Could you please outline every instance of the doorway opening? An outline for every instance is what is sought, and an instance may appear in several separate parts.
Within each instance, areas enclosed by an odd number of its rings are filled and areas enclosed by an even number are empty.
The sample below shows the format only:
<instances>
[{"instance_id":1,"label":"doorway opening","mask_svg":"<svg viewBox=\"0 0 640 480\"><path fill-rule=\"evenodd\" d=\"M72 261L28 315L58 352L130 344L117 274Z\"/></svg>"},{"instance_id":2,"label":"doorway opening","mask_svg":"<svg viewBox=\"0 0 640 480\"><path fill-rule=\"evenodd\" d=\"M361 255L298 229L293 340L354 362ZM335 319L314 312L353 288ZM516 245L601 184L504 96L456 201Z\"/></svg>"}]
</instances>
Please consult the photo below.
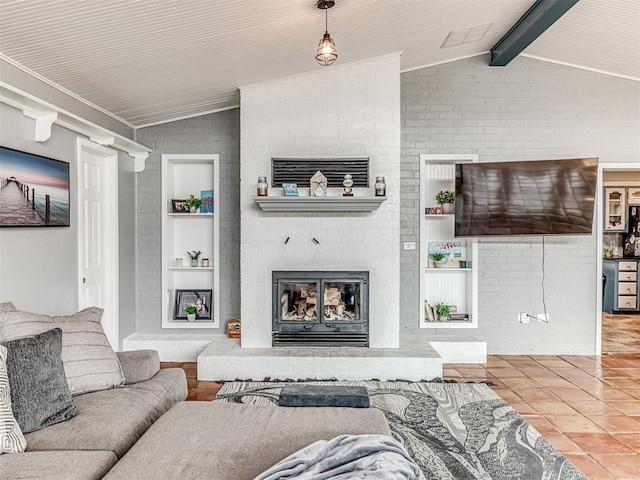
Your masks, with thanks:
<instances>
[{"instance_id":1,"label":"doorway opening","mask_svg":"<svg viewBox=\"0 0 640 480\"><path fill-rule=\"evenodd\" d=\"M600 187L601 199L598 206L598 278L602 278L602 287L599 293L597 340L599 344L598 353L640 353L640 167L633 164L601 164Z\"/></svg>"}]
</instances>

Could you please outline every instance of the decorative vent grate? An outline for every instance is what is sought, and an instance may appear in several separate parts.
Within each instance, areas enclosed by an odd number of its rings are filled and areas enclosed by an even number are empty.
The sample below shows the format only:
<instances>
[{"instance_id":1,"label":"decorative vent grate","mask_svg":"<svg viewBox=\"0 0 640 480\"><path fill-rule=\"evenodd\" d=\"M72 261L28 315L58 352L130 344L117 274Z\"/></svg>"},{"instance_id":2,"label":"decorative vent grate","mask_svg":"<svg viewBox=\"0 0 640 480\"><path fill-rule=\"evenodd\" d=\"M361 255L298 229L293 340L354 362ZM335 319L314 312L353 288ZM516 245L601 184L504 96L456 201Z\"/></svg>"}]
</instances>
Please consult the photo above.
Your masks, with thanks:
<instances>
[{"instance_id":1,"label":"decorative vent grate","mask_svg":"<svg viewBox=\"0 0 640 480\"><path fill-rule=\"evenodd\" d=\"M310 179L318 170L327 178L328 187L342 187L344 175L348 173L352 175L353 187L369 187L369 157L332 159L316 158L272 158L272 187L281 187L283 183L295 183L300 187L309 187Z\"/></svg>"}]
</instances>

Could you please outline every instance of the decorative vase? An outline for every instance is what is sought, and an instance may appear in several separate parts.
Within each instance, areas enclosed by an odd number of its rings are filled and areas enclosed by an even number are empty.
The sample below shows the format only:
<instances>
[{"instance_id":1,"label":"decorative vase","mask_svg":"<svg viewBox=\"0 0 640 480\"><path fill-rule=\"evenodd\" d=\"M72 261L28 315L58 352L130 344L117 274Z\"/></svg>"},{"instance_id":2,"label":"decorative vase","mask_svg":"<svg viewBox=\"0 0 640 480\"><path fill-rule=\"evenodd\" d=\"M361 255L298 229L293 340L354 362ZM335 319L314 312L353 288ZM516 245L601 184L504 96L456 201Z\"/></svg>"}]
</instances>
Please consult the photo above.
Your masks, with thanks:
<instances>
[{"instance_id":1,"label":"decorative vase","mask_svg":"<svg viewBox=\"0 0 640 480\"><path fill-rule=\"evenodd\" d=\"M442 204L442 213L445 214L453 214L454 212L454 204L452 203L444 203L446 204Z\"/></svg>"},{"instance_id":2,"label":"decorative vase","mask_svg":"<svg viewBox=\"0 0 640 480\"><path fill-rule=\"evenodd\" d=\"M190 322L194 322L196 317L196 316L195 312L194 314L187 314L187 320Z\"/></svg>"},{"instance_id":3,"label":"decorative vase","mask_svg":"<svg viewBox=\"0 0 640 480\"><path fill-rule=\"evenodd\" d=\"M198 260L197 258L195 259L191 259L191 266L194 267L198 267Z\"/></svg>"},{"instance_id":4,"label":"decorative vase","mask_svg":"<svg viewBox=\"0 0 640 480\"><path fill-rule=\"evenodd\" d=\"M197 208L193 207L190 208L190 213L197 213Z\"/></svg>"},{"instance_id":5,"label":"decorative vase","mask_svg":"<svg viewBox=\"0 0 640 480\"><path fill-rule=\"evenodd\" d=\"M445 259L441 260L434 260L435 269L436 268L442 268L447 266L448 260L446 257Z\"/></svg>"}]
</instances>

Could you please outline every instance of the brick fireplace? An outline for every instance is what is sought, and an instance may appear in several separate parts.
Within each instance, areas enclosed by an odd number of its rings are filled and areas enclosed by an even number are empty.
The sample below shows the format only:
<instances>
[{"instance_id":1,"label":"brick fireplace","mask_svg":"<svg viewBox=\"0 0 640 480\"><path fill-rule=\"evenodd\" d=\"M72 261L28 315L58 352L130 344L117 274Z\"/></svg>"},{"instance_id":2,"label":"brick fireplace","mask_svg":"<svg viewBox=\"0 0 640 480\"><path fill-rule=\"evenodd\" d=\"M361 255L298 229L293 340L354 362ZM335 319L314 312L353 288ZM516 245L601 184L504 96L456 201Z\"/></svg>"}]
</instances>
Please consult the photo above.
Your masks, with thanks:
<instances>
[{"instance_id":1,"label":"brick fireplace","mask_svg":"<svg viewBox=\"0 0 640 480\"><path fill-rule=\"evenodd\" d=\"M271 348L273 336L272 271L364 271L369 273L368 346L376 348L399 348L400 194L400 54L393 54L366 61L316 70L310 73L241 88L241 184L240 199L241 221L241 288L242 348ZM271 158L325 158L368 157L370 162L370 187L353 188L354 197L372 195L375 176L384 176L387 184L387 199L378 209L368 213L336 211L328 212L263 212L254 201L258 177L271 175ZM343 186L328 184L328 196L342 196ZM283 195L281 189L270 187L269 195ZM300 189L300 195L309 195L307 189Z\"/></svg>"}]
</instances>

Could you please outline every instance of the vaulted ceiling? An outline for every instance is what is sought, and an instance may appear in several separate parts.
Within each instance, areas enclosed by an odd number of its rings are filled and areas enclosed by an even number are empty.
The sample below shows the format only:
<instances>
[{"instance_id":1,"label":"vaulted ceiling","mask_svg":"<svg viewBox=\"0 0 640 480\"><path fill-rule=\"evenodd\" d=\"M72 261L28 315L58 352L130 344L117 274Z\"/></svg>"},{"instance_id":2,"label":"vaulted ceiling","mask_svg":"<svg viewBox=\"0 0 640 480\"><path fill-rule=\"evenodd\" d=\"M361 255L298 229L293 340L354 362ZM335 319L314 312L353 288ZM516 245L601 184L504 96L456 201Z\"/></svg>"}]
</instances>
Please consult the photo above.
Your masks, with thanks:
<instances>
[{"instance_id":1,"label":"vaulted ceiling","mask_svg":"<svg viewBox=\"0 0 640 480\"><path fill-rule=\"evenodd\" d=\"M266 1L261 0L0 0L0 54L3 59L51 82L136 127L228 108L239 104L238 87L315 69L336 68L341 64L401 51L403 71L486 53L532 5L534 0L336 0L336 6L329 10L329 32L336 43L339 57L335 66L321 67L314 60L315 49L324 31L325 16L313 0ZM581 0L525 50L525 55L629 78L640 81L640 0ZM451 31L452 38L465 42L441 48ZM457 31L479 26L469 36Z\"/></svg>"}]
</instances>

